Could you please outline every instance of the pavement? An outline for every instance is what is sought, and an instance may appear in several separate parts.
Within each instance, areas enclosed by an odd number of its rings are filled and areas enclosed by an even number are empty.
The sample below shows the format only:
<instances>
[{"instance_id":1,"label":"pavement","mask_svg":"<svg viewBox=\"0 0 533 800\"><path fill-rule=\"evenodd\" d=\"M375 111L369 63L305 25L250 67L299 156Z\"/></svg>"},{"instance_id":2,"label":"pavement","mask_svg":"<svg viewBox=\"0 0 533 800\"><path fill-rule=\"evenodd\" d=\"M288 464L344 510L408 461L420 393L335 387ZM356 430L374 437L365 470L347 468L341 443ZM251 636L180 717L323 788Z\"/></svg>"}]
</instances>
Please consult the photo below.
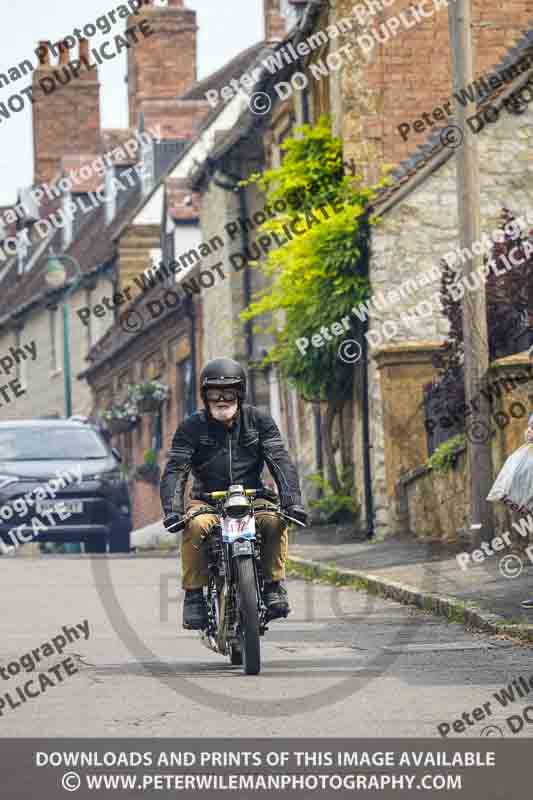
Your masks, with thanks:
<instances>
[{"instance_id":1,"label":"pavement","mask_svg":"<svg viewBox=\"0 0 533 800\"><path fill-rule=\"evenodd\" d=\"M198 634L181 628L182 596L176 553L154 551L126 555L22 554L0 559L3 595L7 601L0 645L0 720L3 737L99 737L283 737L428 737L531 736L533 718L527 710L532 695L523 693L504 704L493 695L521 678L533 686L530 646L499 635L465 629L463 625L386 598L336 586L294 578L287 580L292 611L288 619L273 622L261 643L262 669L258 676L248 676L222 656L203 647ZM487 706L488 710L473 717L472 710Z\"/></svg>"},{"instance_id":2,"label":"pavement","mask_svg":"<svg viewBox=\"0 0 533 800\"><path fill-rule=\"evenodd\" d=\"M331 582L342 581L395 600L416 606L490 632L507 634L533 642L533 612L520 608L520 602L533 594L533 565L526 552L516 553L506 549L477 563L471 561L463 571L456 557L464 547L418 540L410 536L388 536L379 541L357 538L352 529L346 526L324 526L291 532L290 557L293 571L307 577L327 577Z\"/></svg>"}]
</instances>

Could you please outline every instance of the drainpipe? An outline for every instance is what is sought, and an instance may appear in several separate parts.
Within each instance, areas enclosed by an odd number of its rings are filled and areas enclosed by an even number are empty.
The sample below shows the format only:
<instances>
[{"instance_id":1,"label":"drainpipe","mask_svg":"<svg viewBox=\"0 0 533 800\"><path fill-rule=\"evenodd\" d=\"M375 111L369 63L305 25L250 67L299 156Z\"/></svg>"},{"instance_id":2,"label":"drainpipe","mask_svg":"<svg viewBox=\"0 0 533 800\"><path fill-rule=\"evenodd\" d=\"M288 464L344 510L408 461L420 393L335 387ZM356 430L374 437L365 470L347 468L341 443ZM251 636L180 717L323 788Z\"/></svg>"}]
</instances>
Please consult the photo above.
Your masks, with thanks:
<instances>
[{"instance_id":1,"label":"drainpipe","mask_svg":"<svg viewBox=\"0 0 533 800\"><path fill-rule=\"evenodd\" d=\"M368 319L365 319L363 326L362 355L363 379L363 447L364 488L367 525L367 538L370 539L374 537L374 509L373 500L370 455L369 407L369 402L368 393L369 389L368 374L368 343L366 338L366 334L368 330Z\"/></svg>"},{"instance_id":2,"label":"drainpipe","mask_svg":"<svg viewBox=\"0 0 533 800\"><path fill-rule=\"evenodd\" d=\"M369 398L368 361L368 342L366 337L369 327L369 320L366 316L363 325L362 350L362 365L363 373L362 378L363 388L363 453L364 486L367 527L367 539L373 538L375 532L374 527L374 508L372 486L372 480L370 452ZM367 277L370 258L369 246L363 256L365 260ZM370 236L370 228L365 218L366 235Z\"/></svg>"},{"instance_id":3,"label":"drainpipe","mask_svg":"<svg viewBox=\"0 0 533 800\"><path fill-rule=\"evenodd\" d=\"M193 297L187 296L185 303L185 313L190 322L189 338L190 342L191 376L191 385L193 388L193 407L190 411L194 412L197 407L196 389L197 385L197 365L196 361L197 357L196 338L197 327L196 322L196 316ZM185 408L185 414L188 415L190 410Z\"/></svg>"}]
</instances>

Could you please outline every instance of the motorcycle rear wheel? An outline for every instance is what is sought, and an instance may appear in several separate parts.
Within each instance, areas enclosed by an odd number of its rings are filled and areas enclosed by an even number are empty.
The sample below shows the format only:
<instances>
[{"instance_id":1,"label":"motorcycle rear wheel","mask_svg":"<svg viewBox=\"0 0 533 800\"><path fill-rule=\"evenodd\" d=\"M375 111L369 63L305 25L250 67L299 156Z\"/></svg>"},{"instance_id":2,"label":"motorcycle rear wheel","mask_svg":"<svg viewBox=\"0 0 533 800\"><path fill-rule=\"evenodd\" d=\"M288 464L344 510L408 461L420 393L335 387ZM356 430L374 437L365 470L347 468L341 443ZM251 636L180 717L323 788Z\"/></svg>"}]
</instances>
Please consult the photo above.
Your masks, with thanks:
<instances>
[{"instance_id":1,"label":"motorcycle rear wheel","mask_svg":"<svg viewBox=\"0 0 533 800\"><path fill-rule=\"evenodd\" d=\"M260 644L259 617L253 557L239 557L237 561L239 603L239 622L242 656L245 674L256 675L260 672Z\"/></svg>"}]
</instances>

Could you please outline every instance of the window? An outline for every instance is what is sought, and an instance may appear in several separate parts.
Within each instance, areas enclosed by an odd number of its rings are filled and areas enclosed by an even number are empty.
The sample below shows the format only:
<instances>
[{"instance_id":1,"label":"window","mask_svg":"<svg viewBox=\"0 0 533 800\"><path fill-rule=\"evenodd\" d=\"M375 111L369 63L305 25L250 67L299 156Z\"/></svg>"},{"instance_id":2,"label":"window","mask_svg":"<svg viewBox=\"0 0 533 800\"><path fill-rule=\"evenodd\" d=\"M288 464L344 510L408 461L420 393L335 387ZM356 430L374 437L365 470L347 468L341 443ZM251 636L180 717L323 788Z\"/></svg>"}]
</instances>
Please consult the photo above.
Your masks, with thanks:
<instances>
[{"instance_id":1,"label":"window","mask_svg":"<svg viewBox=\"0 0 533 800\"><path fill-rule=\"evenodd\" d=\"M49 310L50 349L51 355L50 369L52 374L60 372L62 368L60 355L59 354L60 330L60 315L58 307Z\"/></svg>"},{"instance_id":2,"label":"window","mask_svg":"<svg viewBox=\"0 0 533 800\"><path fill-rule=\"evenodd\" d=\"M158 413L151 416L151 430L150 435L151 441L150 448L157 452L162 448L163 440L163 413L161 409Z\"/></svg>"},{"instance_id":3,"label":"window","mask_svg":"<svg viewBox=\"0 0 533 800\"><path fill-rule=\"evenodd\" d=\"M130 467L134 464L133 455L133 443L132 430L125 433L123 441L124 442L123 463L125 467Z\"/></svg>"},{"instance_id":4,"label":"window","mask_svg":"<svg viewBox=\"0 0 533 800\"><path fill-rule=\"evenodd\" d=\"M192 383L192 362L189 357L177 363L176 400L177 404L178 420L182 420L195 412L195 406L194 387Z\"/></svg>"}]
</instances>

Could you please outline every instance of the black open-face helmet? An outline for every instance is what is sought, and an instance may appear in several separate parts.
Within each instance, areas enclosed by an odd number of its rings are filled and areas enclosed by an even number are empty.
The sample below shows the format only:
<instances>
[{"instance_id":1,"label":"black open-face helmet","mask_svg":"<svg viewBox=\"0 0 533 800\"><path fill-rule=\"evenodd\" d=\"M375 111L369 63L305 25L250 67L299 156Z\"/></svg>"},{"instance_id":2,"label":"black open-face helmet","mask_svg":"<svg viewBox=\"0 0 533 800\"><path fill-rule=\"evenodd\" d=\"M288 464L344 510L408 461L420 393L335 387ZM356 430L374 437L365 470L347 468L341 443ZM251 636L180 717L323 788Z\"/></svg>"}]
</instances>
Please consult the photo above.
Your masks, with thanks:
<instances>
[{"instance_id":1,"label":"black open-face helmet","mask_svg":"<svg viewBox=\"0 0 533 800\"><path fill-rule=\"evenodd\" d=\"M229 388L237 390L239 402L242 402L246 394L247 380L246 373L242 366L237 362L228 358L220 358L209 361L203 368L200 375L200 392L204 403L207 407L207 402L206 393L208 389L219 388Z\"/></svg>"}]
</instances>

